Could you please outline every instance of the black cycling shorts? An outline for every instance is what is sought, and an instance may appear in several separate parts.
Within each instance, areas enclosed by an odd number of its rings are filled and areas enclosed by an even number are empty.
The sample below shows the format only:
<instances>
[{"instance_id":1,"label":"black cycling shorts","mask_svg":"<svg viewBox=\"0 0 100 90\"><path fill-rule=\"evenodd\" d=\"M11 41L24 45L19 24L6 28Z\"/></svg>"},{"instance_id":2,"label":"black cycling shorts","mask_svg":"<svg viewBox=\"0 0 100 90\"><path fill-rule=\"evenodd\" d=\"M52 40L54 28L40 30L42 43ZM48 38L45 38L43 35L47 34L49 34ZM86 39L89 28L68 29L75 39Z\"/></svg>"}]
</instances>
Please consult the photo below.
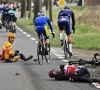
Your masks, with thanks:
<instances>
[{"instance_id":1,"label":"black cycling shorts","mask_svg":"<svg viewBox=\"0 0 100 90\"><path fill-rule=\"evenodd\" d=\"M80 81L82 77L89 78L90 76L90 74L86 68L80 68L80 69L74 72L73 73L70 77L71 78L75 80L73 81Z\"/></svg>"},{"instance_id":2,"label":"black cycling shorts","mask_svg":"<svg viewBox=\"0 0 100 90\"><path fill-rule=\"evenodd\" d=\"M11 13L9 15L9 21L10 21L16 22L17 20L17 16L16 18L15 14Z\"/></svg>"}]
</instances>

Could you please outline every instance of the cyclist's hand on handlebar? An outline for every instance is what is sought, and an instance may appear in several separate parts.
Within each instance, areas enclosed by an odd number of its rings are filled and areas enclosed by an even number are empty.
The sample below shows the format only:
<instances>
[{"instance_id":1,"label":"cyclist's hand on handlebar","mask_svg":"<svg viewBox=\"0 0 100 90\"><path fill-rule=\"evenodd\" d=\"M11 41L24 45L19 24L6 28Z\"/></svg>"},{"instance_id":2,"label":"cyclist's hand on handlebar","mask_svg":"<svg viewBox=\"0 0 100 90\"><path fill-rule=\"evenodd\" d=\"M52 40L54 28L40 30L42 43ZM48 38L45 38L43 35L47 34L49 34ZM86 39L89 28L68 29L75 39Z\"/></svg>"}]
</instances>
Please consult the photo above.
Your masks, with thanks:
<instances>
[{"instance_id":1,"label":"cyclist's hand on handlebar","mask_svg":"<svg viewBox=\"0 0 100 90\"><path fill-rule=\"evenodd\" d=\"M76 27L72 26L73 34L75 33L75 28Z\"/></svg>"},{"instance_id":2,"label":"cyclist's hand on handlebar","mask_svg":"<svg viewBox=\"0 0 100 90\"><path fill-rule=\"evenodd\" d=\"M51 33L53 37L52 39L56 38L55 37L55 33L53 32Z\"/></svg>"},{"instance_id":3,"label":"cyclist's hand on handlebar","mask_svg":"<svg viewBox=\"0 0 100 90\"><path fill-rule=\"evenodd\" d=\"M73 30L73 35L75 32L75 30Z\"/></svg>"}]
</instances>

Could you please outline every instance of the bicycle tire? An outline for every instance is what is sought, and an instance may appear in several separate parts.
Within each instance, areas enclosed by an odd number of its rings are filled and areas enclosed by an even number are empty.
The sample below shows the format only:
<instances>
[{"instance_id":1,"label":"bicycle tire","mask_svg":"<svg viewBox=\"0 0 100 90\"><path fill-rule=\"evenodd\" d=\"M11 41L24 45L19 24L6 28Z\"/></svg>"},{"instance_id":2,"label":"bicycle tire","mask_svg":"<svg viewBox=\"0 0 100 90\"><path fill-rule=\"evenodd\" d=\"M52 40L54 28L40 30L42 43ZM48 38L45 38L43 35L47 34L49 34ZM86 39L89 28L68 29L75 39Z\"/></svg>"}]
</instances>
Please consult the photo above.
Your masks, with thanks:
<instances>
[{"instance_id":1,"label":"bicycle tire","mask_svg":"<svg viewBox=\"0 0 100 90\"><path fill-rule=\"evenodd\" d=\"M48 55L45 55L45 59L48 64L50 62L51 54L51 47L49 43L49 48Z\"/></svg>"},{"instance_id":2,"label":"bicycle tire","mask_svg":"<svg viewBox=\"0 0 100 90\"><path fill-rule=\"evenodd\" d=\"M40 55L39 48L39 44L37 47L37 55L39 64L42 65L43 59L43 54L41 53Z\"/></svg>"},{"instance_id":3,"label":"bicycle tire","mask_svg":"<svg viewBox=\"0 0 100 90\"><path fill-rule=\"evenodd\" d=\"M8 32L7 21L5 24L6 32Z\"/></svg>"},{"instance_id":4,"label":"bicycle tire","mask_svg":"<svg viewBox=\"0 0 100 90\"><path fill-rule=\"evenodd\" d=\"M68 47L67 49L67 44L65 39L64 46L64 51L65 59L68 59L70 57Z\"/></svg>"}]
</instances>

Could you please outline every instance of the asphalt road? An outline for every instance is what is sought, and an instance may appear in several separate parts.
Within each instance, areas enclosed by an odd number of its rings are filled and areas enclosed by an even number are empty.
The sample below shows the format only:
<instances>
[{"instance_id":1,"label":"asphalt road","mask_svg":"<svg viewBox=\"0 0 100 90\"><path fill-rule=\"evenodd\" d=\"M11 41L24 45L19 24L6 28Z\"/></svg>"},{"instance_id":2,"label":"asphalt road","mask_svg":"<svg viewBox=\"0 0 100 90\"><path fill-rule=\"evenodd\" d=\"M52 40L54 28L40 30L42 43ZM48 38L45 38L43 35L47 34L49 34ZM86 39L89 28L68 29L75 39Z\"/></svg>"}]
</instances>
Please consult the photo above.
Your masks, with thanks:
<instances>
[{"instance_id":1,"label":"asphalt road","mask_svg":"<svg viewBox=\"0 0 100 90\"><path fill-rule=\"evenodd\" d=\"M52 54L51 55L52 59L51 57L50 63L43 62L43 65L39 65L38 62L35 62L32 60L37 58L36 52L37 44L34 36L30 35L19 28L18 29L16 34L16 38L14 44L13 42L13 46L14 50L18 50L26 56L32 55L35 57L31 60L26 62L19 60L18 62L12 63L2 63L4 62L0 61L0 90L97 90L97 89L87 83L74 83L67 81L55 81L54 79L50 79L48 76L48 71L53 68L58 68L58 65L63 64L65 64L65 62L62 62L56 55ZM7 34L8 34L5 30L5 28L4 27L1 31L0 29L0 52L2 49L3 44L7 39ZM21 75L15 75L15 73L19 73ZM77 59L77 57L73 57L72 59Z\"/></svg>"}]
</instances>

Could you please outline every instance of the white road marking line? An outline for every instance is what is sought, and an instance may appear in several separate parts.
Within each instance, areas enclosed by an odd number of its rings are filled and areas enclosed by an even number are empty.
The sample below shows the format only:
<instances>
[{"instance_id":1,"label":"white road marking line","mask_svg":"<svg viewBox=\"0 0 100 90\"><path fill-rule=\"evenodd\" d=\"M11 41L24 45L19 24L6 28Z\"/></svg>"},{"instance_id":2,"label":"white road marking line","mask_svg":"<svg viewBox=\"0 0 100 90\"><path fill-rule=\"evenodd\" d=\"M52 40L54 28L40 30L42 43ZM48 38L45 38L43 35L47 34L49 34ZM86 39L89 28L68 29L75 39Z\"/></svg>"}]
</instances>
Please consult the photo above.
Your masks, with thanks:
<instances>
[{"instance_id":1,"label":"white road marking line","mask_svg":"<svg viewBox=\"0 0 100 90\"><path fill-rule=\"evenodd\" d=\"M66 62L70 62L67 60L62 60L62 61Z\"/></svg>"},{"instance_id":2,"label":"white road marking line","mask_svg":"<svg viewBox=\"0 0 100 90\"><path fill-rule=\"evenodd\" d=\"M63 57L57 57L60 59L65 58Z\"/></svg>"},{"instance_id":3,"label":"white road marking line","mask_svg":"<svg viewBox=\"0 0 100 90\"><path fill-rule=\"evenodd\" d=\"M19 29L21 28L16 28Z\"/></svg>"},{"instance_id":4,"label":"white road marking line","mask_svg":"<svg viewBox=\"0 0 100 90\"><path fill-rule=\"evenodd\" d=\"M59 57L63 57L65 55L54 54Z\"/></svg>"},{"instance_id":5,"label":"white road marking line","mask_svg":"<svg viewBox=\"0 0 100 90\"><path fill-rule=\"evenodd\" d=\"M38 41L35 42L38 43Z\"/></svg>"},{"instance_id":6,"label":"white road marking line","mask_svg":"<svg viewBox=\"0 0 100 90\"><path fill-rule=\"evenodd\" d=\"M19 30L22 32L23 32L23 30Z\"/></svg>"},{"instance_id":7,"label":"white road marking line","mask_svg":"<svg viewBox=\"0 0 100 90\"><path fill-rule=\"evenodd\" d=\"M28 34L25 32L23 32L23 34Z\"/></svg>"},{"instance_id":8,"label":"white road marking line","mask_svg":"<svg viewBox=\"0 0 100 90\"><path fill-rule=\"evenodd\" d=\"M35 38L31 38L33 40L37 40Z\"/></svg>"},{"instance_id":9,"label":"white road marking line","mask_svg":"<svg viewBox=\"0 0 100 90\"><path fill-rule=\"evenodd\" d=\"M27 34L28 37L31 37L31 35Z\"/></svg>"}]
</instances>

